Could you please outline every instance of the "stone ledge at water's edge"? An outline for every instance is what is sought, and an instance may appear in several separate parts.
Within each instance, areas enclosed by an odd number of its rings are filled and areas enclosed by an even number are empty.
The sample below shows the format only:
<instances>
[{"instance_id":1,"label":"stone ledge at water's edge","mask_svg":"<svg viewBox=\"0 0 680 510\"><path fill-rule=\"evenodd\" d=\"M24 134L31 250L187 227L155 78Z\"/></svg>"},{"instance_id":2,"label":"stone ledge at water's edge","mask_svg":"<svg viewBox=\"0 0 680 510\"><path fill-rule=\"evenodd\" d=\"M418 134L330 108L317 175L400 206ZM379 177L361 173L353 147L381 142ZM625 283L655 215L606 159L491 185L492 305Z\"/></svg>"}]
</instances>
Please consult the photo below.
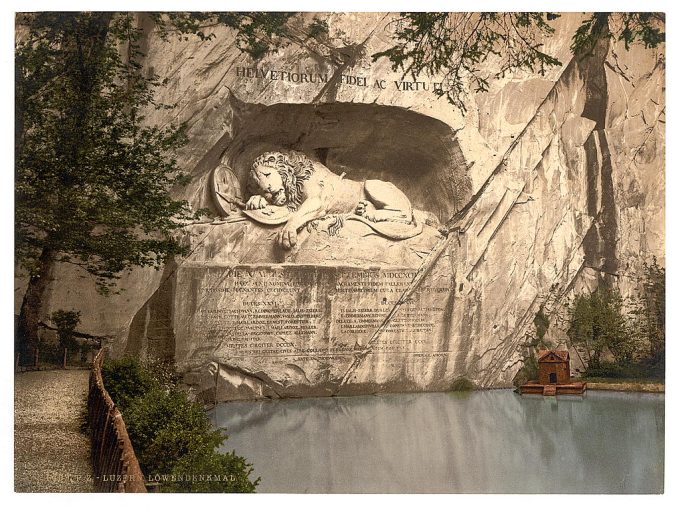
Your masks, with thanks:
<instances>
[{"instance_id":1,"label":"stone ledge at water's edge","mask_svg":"<svg viewBox=\"0 0 680 510\"><path fill-rule=\"evenodd\" d=\"M588 388L592 390L618 391L623 392L664 393L665 393L665 383L641 382L610 382L588 381Z\"/></svg>"}]
</instances>

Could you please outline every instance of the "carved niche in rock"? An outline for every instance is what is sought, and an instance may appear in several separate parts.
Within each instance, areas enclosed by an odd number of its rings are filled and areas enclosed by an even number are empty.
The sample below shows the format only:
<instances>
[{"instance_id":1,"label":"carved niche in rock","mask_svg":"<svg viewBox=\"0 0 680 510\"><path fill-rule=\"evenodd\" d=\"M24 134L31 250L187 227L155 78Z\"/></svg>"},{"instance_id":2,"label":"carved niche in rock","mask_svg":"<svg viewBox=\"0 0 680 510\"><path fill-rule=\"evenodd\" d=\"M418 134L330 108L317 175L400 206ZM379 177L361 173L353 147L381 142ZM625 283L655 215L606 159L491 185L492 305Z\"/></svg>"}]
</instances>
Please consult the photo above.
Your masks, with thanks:
<instances>
[{"instance_id":1,"label":"carved niche in rock","mask_svg":"<svg viewBox=\"0 0 680 510\"><path fill-rule=\"evenodd\" d=\"M370 179L362 182L346 179L344 174L338 176L321 163L313 161L302 153L294 151L278 152L265 152L255 159L248 176L248 189L251 195L245 204L235 195L238 188L235 184L233 172L223 165L217 168L213 180L217 203L228 204L231 210L234 204L242 207L244 214L259 223L266 225L284 225L277 236L277 242L283 249L290 249L298 245L297 232L310 222L328 220L332 223L328 233L332 234L342 227L346 220L361 221L377 233L389 239L398 240L410 239L423 232L422 222L417 220L409 198L392 183L376 179Z\"/></svg>"}]
</instances>

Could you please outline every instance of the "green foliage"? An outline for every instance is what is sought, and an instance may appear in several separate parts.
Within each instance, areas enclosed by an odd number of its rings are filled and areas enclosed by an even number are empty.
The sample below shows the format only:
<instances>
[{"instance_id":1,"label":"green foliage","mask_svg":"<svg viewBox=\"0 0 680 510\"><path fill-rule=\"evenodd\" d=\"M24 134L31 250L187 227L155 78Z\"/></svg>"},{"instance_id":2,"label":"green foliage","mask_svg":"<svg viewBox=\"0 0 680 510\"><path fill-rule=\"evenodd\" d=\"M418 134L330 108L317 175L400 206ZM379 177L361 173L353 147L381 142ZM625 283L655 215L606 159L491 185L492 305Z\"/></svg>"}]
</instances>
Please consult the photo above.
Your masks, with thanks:
<instances>
[{"instance_id":1,"label":"green foliage","mask_svg":"<svg viewBox=\"0 0 680 510\"><path fill-rule=\"evenodd\" d=\"M228 452L217 454L204 450L192 450L188 455L183 457L176 463L172 472L178 481L166 483L161 486L161 492L190 492L213 493L219 492L240 493L254 493L260 478L253 482L248 479L254 469L244 459L233 452ZM198 478L197 479L186 477L182 480L182 476L189 473L216 474L222 477L217 481Z\"/></svg>"},{"instance_id":2,"label":"green foliage","mask_svg":"<svg viewBox=\"0 0 680 510\"><path fill-rule=\"evenodd\" d=\"M589 366L596 370L600 365L603 352L608 349L614 356L619 363L626 363L631 361L634 354L634 343L631 338L626 319L621 310L623 301L617 290L599 289L588 295L581 295L576 297L569 307L569 326L567 333L573 346L582 348L589 354Z\"/></svg>"},{"instance_id":3,"label":"green foliage","mask_svg":"<svg viewBox=\"0 0 680 510\"><path fill-rule=\"evenodd\" d=\"M544 338L549 328L550 322L549 317L545 315L543 306L541 305L538 312L536 314L533 323L536 329L536 345L540 345L543 344Z\"/></svg>"},{"instance_id":4,"label":"green foliage","mask_svg":"<svg viewBox=\"0 0 680 510\"><path fill-rule=\"evenodd\" d=\"M145 394L158 385L151 373L144 369L138 361L130 357L125 357L117 360L107 360L102 367L102 375L105 387L115 404L122 410L125 411L133 400Z\"/></svg>"},{"instance_id":5,"label":"green foliage","mask_svg":"<svg viewBox=\"0 0 680 510\"><path fill-rule=\"evenodd\" d=\"M161 492L254 492L260 480L250 481L252 466L234 453L223 453L216 451L228 437L221 431L213 429L201 405L188 400L187 394L176 386L177 378L166 364L155 361L142 363L128 358L106 363L103 372L105 386L116 403L122 409L128 433L140 463L140 467L150 481L159 481Z\"/></svg>"},{"instance_id":6,"label":"green foliage","mask_svg":"<svg viewBox=\"0 0 680 510\"><path fill-rule=\"evenodd\" d=\"M490 80L518 70L544 75L549 68L560 65L559 59L544 50L544 41L555 32L550 23L561 16L555 13L525 12L406 12L392 23L395 30L395 45L372 55L373 61L387 57L393 68L416 79L420 73L442 78L441 85L433 92L465 112L465 96L469 83L474 91L488 91ZM215 38L214 27L227 27L235 31L237 47L255 60L293 44L318 57L323 56L339 66L347 62L346 55L328 40L329 28L326 22L317 18L308 23L294 12L190 12L186 13L151 13L158 31L164 39L173 34L183 38L196 33L203 41ZM623 41L627 49L636 41L651 49L665 40L664 15L660 13L594 13L583 21L573 36L571 48L574 54L589 53L599 39L608 38ZM484 71L479 64L493 58L493 71ZM356 49L361 45L343 39L345 45Z\"/></svg>"},{"instance_id":7,"label":"green foliage","mask_svg":"<svg viewBox=\"0 0 680 510\"><path fill-rule=\"evenodd\" d=\"M212 29L219 27L226 27L235 31L236 46L256 61L266 55L288 46L293 43L312 51L318 53L309 43L313 38L322 41L328 34L329 29L326 22L318 18L314 18L308 24L297 13L291 12L190 12L178 13L150 13L162 38L166 39L173 34L186 39L189 34L195 34L203 40L211 40L216 36Z\"/></svg>"},{"instance_id":8,"label":"green foliage","mask_svg":"<svg viewBox=\"0 0 680 510\"><path fill-rule=\"evenodd\" d=\"M79 346L79 345L75 338L74 333L76 328L80 322L80 317L81 315L79 311L73 311L57 310L51 314L50 318L55 324L57 328L57 333L60 345L63 349L67 349L70 351L76 350Z\"/></svg>"},{"instance_id":9,"label":"green foliage","mask_svg":"<svg viewBox=\"0 0 680 510\"><path fill-rule=\"evenodd\" d=\"M288 23L297 13L285 12L186 12L182 13L150 13L162 37L167 38L170 34L175 33L186 38L188 33L197 35L203 40L210 40L216 36L210 29L219 26L225 26L236 31L236 45L241 51L250 55L253 59L257 59L277 49L287 46L290 42L288 37L290 28Z\"/></svg>"},{"instance_id":10,"label":"green foliage","mask_svg":"<svg viewBox=\"0 0 680 510\"><path fill-rule=\"evenodd\" d=\"M549 328L550 322L549 317L545 314L543 305L541 305L533 320L536 331L535 335L526 334L527 341L524 345L527 349L527 354L524 359L522 367L517 373L513 379L513 386L518 387L532 380L538 380L538 363L536 355L537 348L540 346L545 346L545 336Z\"/></svg>"},{"instance_id":11,"label":"green foliage","mask_svg":"<svg viewBox=\"0 0 680 510\"><path fill-rule=\"evenodd\" d=\"M544 74L549 67L562 64L558 59L544 52L541 39L555 32L548 22L548 13L511 12L462 13L418 12L414 13L404 13L394 22L397 44L372 56L373 60L385 57L391 62L393 70L400 70L416 79L423 72L430 76L442 76L442 87L434 90L437 95L446 97L449 102L465 112L465 96L468 80L475 91L488 91L490 79L500 77L511 71L522 70ZM491 74L480 69L479 65L490 57L495 57L497 70Z\"/></svg>"},{"instance_id":12,"label":"green foliage","mask_svg":"<svg viewBox=\"0 0 680 510\"><path fill-rule=\"evenodd\" d=\"M665 15L661 13L648 12L642 13L618 13L598 12L592 14L582 22L576 31L572 39L571 50L574 55L586 55L592 52L598 40L610 38L619 41L623 41L627 51L633 43L643 44L645 48L655 48L665 41Z\"/></svg>"},{"instance_id":13,"label":"green foliage","mask_svg":"<svg viewBox=\"0 0 680 510\"><path fill-rule=\"evenodd\" d=\"M589 18L585 19L577 29L572 38L571 50L574 55L578 55L589 54L594 48L598 40L608 36L609 28L608 29L609 13L593 13Z\"/></svg>"},{"instance_id":14,"label":"green foliage","mask_svg":"<svg viewBox=\"0 0 680 510\"><path fill-rule=\"evenodd\" d=\"M514 377L512 383L516 388L530 381L538 379L538 363L534 347L530 347L528 355L524 358L522 367Z\"/></svg>"},{"instance_id":15,"label":"green foliage","mask_svg":"<svg viewBox=\"0 0 680 510\"><path fill-rule=\"evenodd\" d=\"M521 12L450 13L438 12L405 12L394 22L396 42L392 47L373 55L373 59L386 58L391 62L393 70L400 70L416 79L421 72L431 77L443 77L441 88L434 90L438 96L445 96L449 102L464 112L466 91L469 83L474 91L488 91L490 79L504 76L508 72L521 70L542 75L551 67L561 65L559 59L545 51L543 42L555 32L551 24L560 15L553 13ZM589 54L599 40L610 38L624 42L627 50L634 43L641 43L647 48L654 48L665 41L665 16L661 13L594 13L583 21L572 37L571 49L574 55ZM480 64L491 58L495 72L481 70Z\"/></svg>"},{"instance_id":16,"label":"green foliage","mask_svg":"<svg viewBox=\"0 0 680 510\"><path fill-rule=\"evenodd\" d=\"M138 362L141 366L143 371L153 377L154 385L166 390L170 390L176 387L181 382L181 377L177 371L173 362L151 357L145 357Z\"/></svg>"},{"instance_id":17,"label":"green foliage","mask_svg":"<svg viewBox=\"0 0 680 510\"><path fill-rule=\"evenodd\" d=\"M525 362L523 369L524 369L524 374L528 381L530 380L534 380L538 379L539 372L538 371L538 361L533 351L529 358Z\"/></svg>"},{"instance_id":18,"label":"green foliage","mask_svg":"<svg viewBox=\"0 0 680 510\"><path fill-rule=\"evenodd\" d=\"M654 258L650 264L644 263L644 274L638 295L624 304L629 316L623 314L624 303L618 292L609 290L598 290L589 295L577 296L569 307L569 328L567 332L573 345L581 348L589 355L586 377L634 378L658 378L664 376L665 366L665 269L659 266ZM614 357L614 363L603 360L601 355L608 350Z\"/></svg>"},{"instance_id":19,"label":"green foliage","mask_svg":"<svg viewBox=\"0 0 680 510\"><path fill-rule=\"evenodd\" d=\"M220 431L211 430L211 426L200 405L188 401L184 392L175 389L168 391L156 387L130 402L124 413L124 417L130 438L134 445L141 445L138 456L143 472L152 475L158 473L168 473L177 460L196 448L217 447L221 441Z\"/></svg>"},{"instance_id":20,"label":"green foliage","mask_svg":"<svg viewBox=\"0 0 680 510\"><path fill-rule=\"evenodd\" d=\"M641 352L640 356L651 375L663 377L665 370L665 268L659 266L657 259L653 258L652 263L644 263L644 274L640 294L632 301L634 324L632 329L635 340Z\"/></svg>"},{"instance_id":21,"label":"green foliage","mask_svg":"<svg viewBox=\"0 0 680 510\"><path fill-rule=\"evenodd\" d=\"M456 392L467 391L473 391L476 387L474 383L468 379L464 377L459 377L451 383L450 391Z\"/></svg>"},{"instance_id":22,"label":"green foliage","mask_svg":"<svg viewBox=\"0 0 680 510\"><path fill-rule=\"evenodd\" d=\"M523 12L405 12L393 22L395 45L372 55L373 61L387 57L395 71L399 70L416 80L421 73L442 79L441 86L433 91L464 112L468 84L476 91L488 91L491 79L501 77L510 72L521 70L542 75L550 68L561 64L560 60L544 50L544 41L555 32L550 23L561 16L555 13ZM181 35L193 32L206 39L214 37L210 27L226 26L236 31L237 46L240 50L256 59L293 43L317 56L324 56L340 66L348 61L327 40L329 26L317 18L307 25L295 12L202 13L167 13L154 15L162 34L177 32ZM624 42L626 49L636 42L653 49L665 40L665 14L648 12L644 13L594 13L584 20L572 37L571 50L576 55L590 53L599 39L610 38ZM493 58L493 71L484 71L479 64ZM361 45L344 40L344 44L355 48Z\"/></svg>"},{"instance_id":23,"label":"green foliage","mask_svg":"<svg viewBox=\"0 0 680 510\"><path fill-rule=\"evenodd\" d=\"M603 361L596 367L588 367L584 375L589 379L593 378L614 379L640 379L648 377L650 374L640 365L632 363L615 363Z\"/></svg>"},{"instance_id":24,"label":"green foliage","mask_svg":"<svg viewBox=\"0 0 680 510\"><path fill-rule=\"evenodd\" d=\"M309 26L308 35L313 38L317 38L321 36L327 35L329 31L329 27L326 21L321 19L315 18Z\"/></svg>"},{"instance_id":25,"label":"green foliage","mask_svg":"<svg viewBox=\"0 0 680 510\"><path fill-rule=\"evenodd\" d=\"M665 268L659 266L655 256L651 264L645 263L644 267L645 271L645 280L643 284L643 290L642 319L644 326L643 331L649 342L650 350L649 355L651 358L664 357L665 351Z\"/></svg>"},{"instance_id":26,"label":"green foliage","mask_svg":"<svg viewBox=\"0 0 680 510\"><path fill-rule=\"evenodd\" d=\"M146 121L147 113L163 107L152 99L159 80L141 68L138 41L141 31L136 27L132 13L64 13L42 12L18 15L17 24L27 32L16 44L16 253L19 264L31 274L37 273L39 255L46 249L61 261L78 265L94 276L103 291L110 288L112 279L131 266L159 266L174 255L186 251L171 236L183 220L193 217L184 201L173 200L168 193L171 188L187 181L177 168L174 151L186 141L182 129L176 126L155 127Z\"/></svg>"}]
</instances>

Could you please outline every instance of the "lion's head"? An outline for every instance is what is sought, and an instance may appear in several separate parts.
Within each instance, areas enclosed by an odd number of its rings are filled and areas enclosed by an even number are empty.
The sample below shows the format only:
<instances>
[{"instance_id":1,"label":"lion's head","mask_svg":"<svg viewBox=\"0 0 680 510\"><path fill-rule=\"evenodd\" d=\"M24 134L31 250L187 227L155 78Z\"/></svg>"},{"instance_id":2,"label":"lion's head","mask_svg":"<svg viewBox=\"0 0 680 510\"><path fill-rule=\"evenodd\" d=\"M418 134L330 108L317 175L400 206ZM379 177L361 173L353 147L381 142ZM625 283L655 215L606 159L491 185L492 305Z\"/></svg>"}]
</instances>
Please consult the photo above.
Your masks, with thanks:
<instances>
[{"instance_id":1,"label":"lion's head","mask_svg":"<svg viewBox=\"0 0 680 510\"><path fill-rule=\"evenodd\" d=\"M248 189L250 193L262 195L269 203L280 206L287 205L289 209L296 210L302 201L302 184L314 173L313 162L303 154L293 151L286 152L266 152L255 159L252 165L248 181Z\"/></svg>"}]
</instances>

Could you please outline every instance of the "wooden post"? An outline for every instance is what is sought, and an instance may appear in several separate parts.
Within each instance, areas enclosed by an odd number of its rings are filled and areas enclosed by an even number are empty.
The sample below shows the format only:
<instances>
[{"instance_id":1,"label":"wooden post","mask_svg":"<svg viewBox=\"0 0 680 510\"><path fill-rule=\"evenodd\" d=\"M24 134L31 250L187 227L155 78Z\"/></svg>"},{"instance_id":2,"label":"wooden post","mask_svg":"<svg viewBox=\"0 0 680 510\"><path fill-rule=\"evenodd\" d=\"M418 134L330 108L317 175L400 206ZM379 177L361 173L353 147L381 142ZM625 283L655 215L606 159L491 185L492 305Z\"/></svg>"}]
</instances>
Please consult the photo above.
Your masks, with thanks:
<instances>
[{"instance_id":1,"label":"wooden post","mask_svg":"<svg viewBox=\"0 0 680 510\"><path fill-rule=\"evenodd\" d=\"M62 369L66 369L67 365L67 352L68 352L66 347L64 347L63 354L63 358Z\"/></svg>"},{"instance_id":2,"label":"wooden post","mask_svg":"<svg viewBox=\"0 0 680 510\"><path fill-rule=\"evenodd\" d=\"M35 368L38 368L39 364L39 349L37 346L34 351L34 364Z\"/></svg>"},{"instance_id":3,"label":"wooden post","mask_svg":"<svg viewBox=\"0 0 680 510\"><path fill-rule=\"evenodd\" d=\"M219 367L219 363L216 363L215 385L214 396L214 407L216 407L218 403L218 389L219 373L220 369Z\"/></svg>"}]
</instances>

